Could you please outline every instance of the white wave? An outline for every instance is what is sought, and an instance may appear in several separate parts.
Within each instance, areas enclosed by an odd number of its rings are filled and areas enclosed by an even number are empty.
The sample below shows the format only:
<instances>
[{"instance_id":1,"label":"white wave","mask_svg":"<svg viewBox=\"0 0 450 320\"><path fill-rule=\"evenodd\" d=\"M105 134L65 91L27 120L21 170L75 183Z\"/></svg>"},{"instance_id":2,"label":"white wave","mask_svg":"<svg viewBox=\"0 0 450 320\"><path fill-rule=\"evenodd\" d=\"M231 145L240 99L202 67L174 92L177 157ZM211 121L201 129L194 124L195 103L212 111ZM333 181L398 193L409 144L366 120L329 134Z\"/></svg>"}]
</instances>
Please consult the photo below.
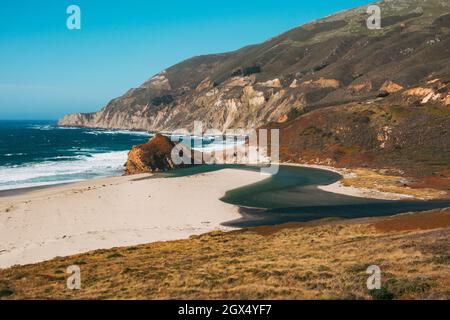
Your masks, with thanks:
<instances>
[{"instance_id":1,"label":"white wave","mask_svg":"<svg viewBox=\"0 0 450 320\"><path fill-rule=\"evenodd\" d=\"M108 135L127 134L128 135L147 136L149 137L153 135L149 133L144 131L140 131L122 130L92 130L90 131L83 132L86 134L95 135L107 134Z\"/></svg>"},{"instance_id":2,"label":"white wave","mask_svg":"<svg viewBox=\"0 0 450 320\"><path fill-rule=\"evenodd\" d=\"M54 127L55 129L60 130L80 130L80 127L63 127L57 126L59 127Z\"/></svg>"},{"instance_id":3,"label":"white wave","mask_svg":"<svg viewBox=\"0 0 450 320\"><path fill-rule=\"evenodd\" d=\"M205 145L202 147L198 147L192 148L193 150L198 151L207 152L220 151L228 149L237 148L241 147L245 145L245 141L236 141L226 140L228 141L215 142Z\"/></svg>"},{"instance_id":4,"label":"white wave","mask_svg":"<svg viewBox=\"0 0 450 320\"><path fill-rule=\"evenodd\" d=\"M24 156L28 154L26 153L7 153L9 154L4 154L5 157L20 156Z\"/></svg>"},{"instance_id":5,"label":"white wave","mask_svg":"<svg viewBox=\"0 0 450 320\"><path fill-rule=\"evenodd\" d=\"M52 130L56 128L52 125L32 125L27 128L32 129L45 131Z\"/></svg>"},{"instance_id":6,"label":"white wave","mask_svg":"<svg viewBox=\"0 0 450 320\"><path fill-rule=\"evenodd\" d=\"M128 151L113 152L93 154L89 156L76 156L75 160L46 161L39 163L0 167L0 190L20 188L36 185L44 185L58 183L62 183L77 180L85 180L90 178L120 175L123 170L123 166L126 161Z\"/></svg>"}]
</instances>

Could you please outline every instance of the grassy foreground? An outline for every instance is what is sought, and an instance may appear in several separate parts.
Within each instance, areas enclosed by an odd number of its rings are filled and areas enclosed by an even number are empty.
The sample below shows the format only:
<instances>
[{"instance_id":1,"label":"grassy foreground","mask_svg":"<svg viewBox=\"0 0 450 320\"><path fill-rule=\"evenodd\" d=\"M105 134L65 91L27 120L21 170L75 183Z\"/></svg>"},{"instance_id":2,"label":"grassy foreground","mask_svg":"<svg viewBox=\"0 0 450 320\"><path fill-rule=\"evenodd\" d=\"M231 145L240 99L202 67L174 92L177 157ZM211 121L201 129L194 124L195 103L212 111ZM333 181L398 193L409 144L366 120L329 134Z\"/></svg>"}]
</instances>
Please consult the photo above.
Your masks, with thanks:
<instances>
[{"instance_id":1,"label":"grassy foreground","mask_svg":"<svg viewBox=\"0 0 450 320\"><path fill-rule=\"evenodd\" d=\"M430 299L450 299L450 208L426 213L402 215L396 217L355 220L334 220L266 227L224 233L216 232L190 238L186 240L150 244L133 247L102 250L27 266L15 267L0 271L0 299ZM78 264L81 268L82 290L72 291L66 288L66 267ZM376 264L382 269L382 290L369 291L366 286L368 266Z\"/></svg>"}]
</instances>

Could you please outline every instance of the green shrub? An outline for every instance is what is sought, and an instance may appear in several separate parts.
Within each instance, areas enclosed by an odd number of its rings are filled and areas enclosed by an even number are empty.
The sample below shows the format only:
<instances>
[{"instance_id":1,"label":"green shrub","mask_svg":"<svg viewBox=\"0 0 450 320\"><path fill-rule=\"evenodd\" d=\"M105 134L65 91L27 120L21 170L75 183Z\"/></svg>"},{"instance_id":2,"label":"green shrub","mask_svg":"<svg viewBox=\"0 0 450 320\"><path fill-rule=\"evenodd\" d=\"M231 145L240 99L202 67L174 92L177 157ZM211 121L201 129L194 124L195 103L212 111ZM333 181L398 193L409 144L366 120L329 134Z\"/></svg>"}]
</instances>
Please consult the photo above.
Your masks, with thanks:
<instances>
[{"instance_id":1,"label":"green shrub","mask_svg":"<svg viewBox=\"0 0 450 320\"><path fill-rule=\"evenodd\" d=\"M253 66L244 68L243 73L244 76L248 76L252 74L259 73L261 72L261 67L257 65Z\"/></svg>"},{"instance_id":2,"label":"green shrub","mask_svg":"<svg viewBox=\"0 0 450 320\"><path fill-rule=\"evenodd\" d=\"M152 104L156 106L165 105L172 103L174 100L172 96L170 95L165 95L160 97L156 97L152 100Z\"/></svg>"},{"instance_id":3,"label":"green shrub","mask_svg":"<svg viewBox=\"0 0 450 320\"><path fill-rule=\"evenodd\" d=\"M11 290L6 288L5 289L1 289L0 292L0 298L4 297L8 297L14 294L15 293Z\"/></svg>"},{"instance_id":4,"label":"green shrub","mask_svg":"<svg viewBox=\"0 0 450 320\"><path fill-rule=\"evenodd\" d=\"M396 279L391 279L387 280L386 285L391 291L395 293L396 296L401 296L407 294L424 294L430 290L432 286L432 282L430 279L419 277L410 279L406 278Z\"/></svg>"},{"instance_id":5,"label":"green shrub","mask_svg":"<svg viewBox=\"0 0 450 320\"><path fill-rule=\"evenodd\" d=\"M115 258L123 257L123 255L119 253L112 253L114 254L109 254L111 255L107 256L108 259Z\"/></svg>"},{"instance_id":6,"label":"green shrub","mask_svg":"<svg viewBox=\"0 0 450 320\"><path fill-rule=\"evenodd\" d=\"M394 299L394 294L387 289L383 287L380 289L374 289L369 291L369 295L375 300L390 300Z\"/></svg>"}]
</instances>

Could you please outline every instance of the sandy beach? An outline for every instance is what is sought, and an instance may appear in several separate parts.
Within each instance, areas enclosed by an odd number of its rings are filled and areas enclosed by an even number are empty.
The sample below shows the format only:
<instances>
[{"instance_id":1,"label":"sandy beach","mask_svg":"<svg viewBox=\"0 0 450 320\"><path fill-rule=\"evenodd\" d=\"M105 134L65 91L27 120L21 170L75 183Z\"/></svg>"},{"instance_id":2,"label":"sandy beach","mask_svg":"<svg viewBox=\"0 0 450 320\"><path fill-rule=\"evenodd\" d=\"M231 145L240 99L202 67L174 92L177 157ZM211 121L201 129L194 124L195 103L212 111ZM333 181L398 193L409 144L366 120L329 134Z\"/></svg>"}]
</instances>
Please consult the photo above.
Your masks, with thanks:
<instances>
[{"instance_id":1,"label":"sandy beach","mask_svg":"<svg viewBox=\"0 0 450 320\"><path fill-rule=\"evenodd\" d=\"M56 186L33 188L26 190L11 190L0 193L0 268L6 268L17 264L22 265L95 250L165 241L182 239L216 230L231 230L221 225L225 222L240 218L239 207L219 201L227 191L264 180L269 176L259 172L234 169L223 169L218 171L176 178L158 178L148 174L106 178ZM403 199L410 196L382 192L372 189L365 189L343 186L340 181L326 186L317 186L321 190L358 197L385 199ZM347 172L322 166L288 164L338 172L345 177Z\"/></svg>"},{"instance_id":2,"label":"sandy beach","mask_svg":"<svg viewBox=\"0 0 450 320\"><path fill-rule=\"evenodd\" d=\"M0 268L39 262L59 256L65 256L94 250L187 238L192 235L205 233L214 230L228 230L221 223L239 218L238 207L224 203L219 200L226 191L263 180L268 177L258 172L229 169L186 177L170 178L154 178L149 174L120 177L114 177L34 190L27 193L0 197Z\"/></svg>"}]
</instances>

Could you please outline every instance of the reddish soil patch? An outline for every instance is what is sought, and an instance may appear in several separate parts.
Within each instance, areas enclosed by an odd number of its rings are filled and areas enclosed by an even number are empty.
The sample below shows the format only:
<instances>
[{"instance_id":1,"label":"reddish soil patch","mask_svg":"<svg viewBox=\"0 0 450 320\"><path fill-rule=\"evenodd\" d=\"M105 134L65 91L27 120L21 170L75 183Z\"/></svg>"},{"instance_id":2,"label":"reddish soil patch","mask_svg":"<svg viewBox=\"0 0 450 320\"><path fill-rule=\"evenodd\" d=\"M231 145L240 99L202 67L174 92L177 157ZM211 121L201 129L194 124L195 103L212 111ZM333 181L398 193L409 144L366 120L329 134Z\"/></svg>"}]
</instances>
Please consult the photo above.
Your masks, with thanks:
<instances>
[{"instance_id":1,"label":"reddish soil patch","mask_svg":"<svg viewBox=\"0 0 450 320\"><path fill-rule=\"evenodd\" d=\"M419 182L410 185L411 188L434 188L436 189L449 191L450 189L450 177L448 176L428 176L430 177L426 177Z\"/></svg>"},{"instance_id":2,"label":"reddish soil patch","mask_svg":"<svg viewBox=\"0 0 450 320\"><path fill-rule=\"evenodd\" d=\"M263 226L255 227L247 229L243 229L230 232L228 234L235 234L251 232L249 233L255 233L262 236L269 236L281 231L288 229L296 229L310 227L314 227L324 225L340 223L350 223L350 220L341 219L337 218L329 218L327 219L323 219L305 222L295 222L287 223L279 225L267 226ZM360 221L362 220L356 219L354 221Z\"/></svg>"},{"instance_id":3,"label":"reddish soil patch","mask_svg":"<svg viewBox=\"0 0 450 320\"><path fill-rule=\"evenodd\" d=\"M377 222L372 224L376 229L377 231L384 232L406 231L415 230L429 230L434 229L445 228L450 227L450 209L445 209L445 210L434 212L395 216L390 218L386 218Z\"/></svg>"}]
</instances>

